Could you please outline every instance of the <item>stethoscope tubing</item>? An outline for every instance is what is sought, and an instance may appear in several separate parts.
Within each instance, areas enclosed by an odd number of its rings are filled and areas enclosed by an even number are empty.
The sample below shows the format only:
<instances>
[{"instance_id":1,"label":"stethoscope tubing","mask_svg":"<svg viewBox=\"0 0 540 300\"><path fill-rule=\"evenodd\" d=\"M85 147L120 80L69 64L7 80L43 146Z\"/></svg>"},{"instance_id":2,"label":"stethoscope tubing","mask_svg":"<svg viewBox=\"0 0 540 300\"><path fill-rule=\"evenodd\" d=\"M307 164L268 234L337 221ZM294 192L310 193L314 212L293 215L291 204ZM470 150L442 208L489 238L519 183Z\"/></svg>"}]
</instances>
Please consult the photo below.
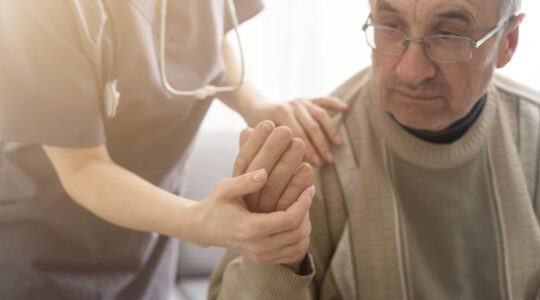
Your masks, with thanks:
<instances>
[{"instance_id":1,"label":"stethoscope tubing","mask_svg":"<svg viewBox=\"0 0 540 300\"><path fill-rule=\"evenodd\" d=\"M207 85L198 89L190 90L179 90L173 87L169 81L167 76L165 58L165 51L167 8L168 0L161 0L161 7L160 29L159 42L159 64L161 81L166 91L175 96L184 96L193 97L198 100L203 100L214 96L218 93L230 92L236 90L242 86L245 80L245 63L243 47L238 27L239 23L235 4L233 0L225 0L230 14L237 42L241 64L241 72L239 81L235 85L221 86ZM113 57L112 62L112 78L106 82L104 90L104 106L105 114L111 119L115 117L120 98L120 94L117 89L117 80L118 76L117 65L114 58L119 58L119 52L118 43L119 35L119 30L113 16L110 4L107 0L104 0L104 8L108 11L107 18L112 24Z\"/></svg>"}]
</instances>

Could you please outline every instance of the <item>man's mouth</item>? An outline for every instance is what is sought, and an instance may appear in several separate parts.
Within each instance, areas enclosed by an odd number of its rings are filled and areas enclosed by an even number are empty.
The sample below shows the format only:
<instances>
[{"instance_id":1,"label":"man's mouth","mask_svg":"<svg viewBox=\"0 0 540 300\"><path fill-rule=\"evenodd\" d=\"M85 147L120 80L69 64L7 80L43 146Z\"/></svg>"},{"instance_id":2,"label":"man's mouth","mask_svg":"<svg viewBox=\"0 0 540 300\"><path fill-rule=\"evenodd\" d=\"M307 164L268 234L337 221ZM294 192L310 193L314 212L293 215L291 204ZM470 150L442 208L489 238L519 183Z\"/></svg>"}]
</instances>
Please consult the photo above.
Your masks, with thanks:
<instances>
[{"instance_id":1,"label":"man's mouth","mask_svg":"<svg viewBox=\"0 0 540 300\"><path fill-rule=\"evenodd\" d=\"M396 92L401 96L405 98L410 100L423 101L427 101L436 99L441 97L440 95L428 92L421 92L402 89L397 89Z\"/></svg>"}]
</instances>

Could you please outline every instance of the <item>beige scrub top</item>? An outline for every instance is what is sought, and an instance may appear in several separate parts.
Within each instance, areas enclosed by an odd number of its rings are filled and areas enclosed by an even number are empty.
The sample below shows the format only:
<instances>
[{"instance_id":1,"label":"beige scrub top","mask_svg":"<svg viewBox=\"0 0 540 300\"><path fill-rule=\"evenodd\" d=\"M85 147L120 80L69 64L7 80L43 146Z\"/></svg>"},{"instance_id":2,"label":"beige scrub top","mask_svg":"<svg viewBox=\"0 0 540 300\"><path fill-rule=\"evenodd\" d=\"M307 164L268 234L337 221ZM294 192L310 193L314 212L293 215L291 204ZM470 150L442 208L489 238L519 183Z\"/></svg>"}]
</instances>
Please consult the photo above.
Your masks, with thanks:
<instances>
[{"instance_id":1,"label":"beige scrub top","mask_svg":"<svg viewBox=\"0 0 540 300\"><path fill-rule=\"evenodd\" d=\"M108 0L111 7L109 16L101 0L0 0L0 290L2 299L165 299L173 286L176 274L177 241L166 237L124 229L105 222L71 200L63 190L52 166L41 148L42 144L65 147L87 147L105 144L115 162L151 182L171 192L181 193L183 166L189 147L211 100L199 101L189 97L177 97L165 92L161 82L158 63L160 7L159 0ZM225 0L170 0L168 6L166 45L166 63L169 80L177 89L195 89L207 84L220 84L224 66L219 50L225 33L232 28ZM116 118L110 120L103 113L103 90L105 82L112 76L113 64L116 68L121 97ZM250 18L263 9L260 0L235 0L240 21ZM118 28L117 42L113 42L111 17Z\"/></svg>"}]
</instances>

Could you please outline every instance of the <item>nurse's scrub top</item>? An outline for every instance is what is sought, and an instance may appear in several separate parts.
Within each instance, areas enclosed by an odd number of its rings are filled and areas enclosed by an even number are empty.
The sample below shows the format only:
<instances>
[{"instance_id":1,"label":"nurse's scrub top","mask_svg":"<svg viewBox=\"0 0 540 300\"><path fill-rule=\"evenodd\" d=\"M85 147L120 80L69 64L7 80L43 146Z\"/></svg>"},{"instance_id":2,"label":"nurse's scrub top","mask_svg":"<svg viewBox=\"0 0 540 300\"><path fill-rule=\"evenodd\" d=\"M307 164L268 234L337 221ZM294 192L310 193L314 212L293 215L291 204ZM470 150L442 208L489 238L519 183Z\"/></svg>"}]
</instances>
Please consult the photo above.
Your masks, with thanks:
<instances>
[{"instance_id":1,"label":"nurse's scrub top","mask_svg":"<svg viewBox=\"0 0 540 300\"><path fill-rule=\"evenodd\" d=\"M105 144L115 162L156 185L176 194L181 193L184 163L192 140L211 102L174 96L164 90L159 73L159 54L160 0L108 0L110 11L99 0L0 0L0 299L165 299L172 290L176 274L177 241L156 234L133 231L109 224L78 205L65 193L53 168L41 147L42 144L63 147L90 147ZM190 90L209 84L220 85L223 75L223 62L219 51L225 34L233 26L225 0L169 0L168 7L166 42L166 68L169 82L178 89ZM120 99L116 117L110 120L104 113L103 94L105 83L112 77L113 63L117 71ZM235 0L238 16L241 22L257 14L263 8L260 0ZM113 23L117 26L117 41L113 42Z\"/></svg>"}]
</instances>

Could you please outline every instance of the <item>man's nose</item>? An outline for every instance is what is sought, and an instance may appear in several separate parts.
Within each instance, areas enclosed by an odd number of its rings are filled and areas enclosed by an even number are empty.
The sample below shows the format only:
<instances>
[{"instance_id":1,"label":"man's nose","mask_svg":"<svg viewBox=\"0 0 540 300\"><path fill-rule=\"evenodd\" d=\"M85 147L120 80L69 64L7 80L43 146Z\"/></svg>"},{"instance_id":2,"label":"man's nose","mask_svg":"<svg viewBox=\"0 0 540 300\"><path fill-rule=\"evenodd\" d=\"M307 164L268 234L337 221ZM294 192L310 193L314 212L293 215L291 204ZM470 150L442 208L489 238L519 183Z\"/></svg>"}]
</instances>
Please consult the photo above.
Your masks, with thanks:
<instances>
[{"instance_id":1,"label":"man's nose","mask_svg":"<svg viewBox=\"0 0 540 300\"><path fill-rule=\"evenodd\" d=\"M404 83L408 83L412 85L417 85L423 82L423 81L436 75L437 69L436 64L429 59L426 54L423 43L415 40L409 42L408 47L402 55L398 64L396 72L400 78Z\"/></svg>"}]
</instances>

